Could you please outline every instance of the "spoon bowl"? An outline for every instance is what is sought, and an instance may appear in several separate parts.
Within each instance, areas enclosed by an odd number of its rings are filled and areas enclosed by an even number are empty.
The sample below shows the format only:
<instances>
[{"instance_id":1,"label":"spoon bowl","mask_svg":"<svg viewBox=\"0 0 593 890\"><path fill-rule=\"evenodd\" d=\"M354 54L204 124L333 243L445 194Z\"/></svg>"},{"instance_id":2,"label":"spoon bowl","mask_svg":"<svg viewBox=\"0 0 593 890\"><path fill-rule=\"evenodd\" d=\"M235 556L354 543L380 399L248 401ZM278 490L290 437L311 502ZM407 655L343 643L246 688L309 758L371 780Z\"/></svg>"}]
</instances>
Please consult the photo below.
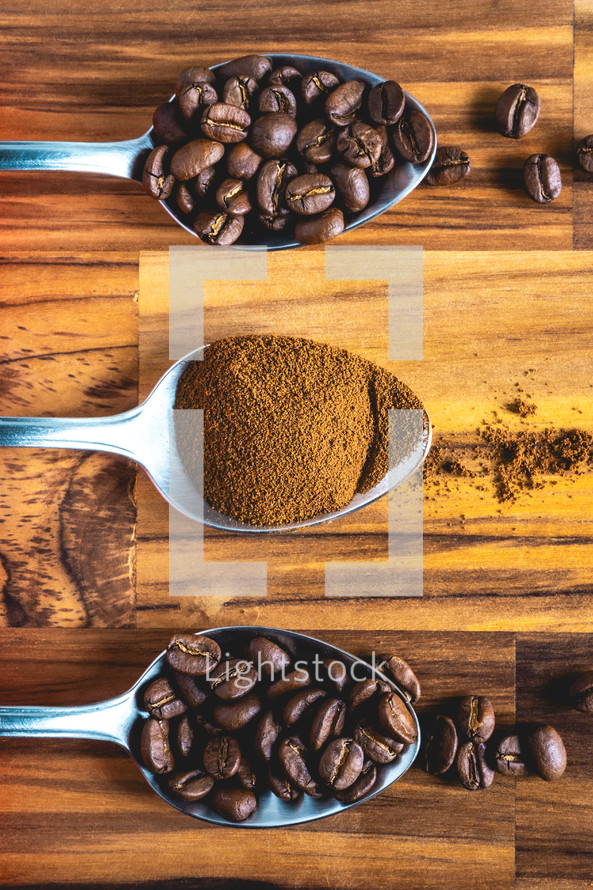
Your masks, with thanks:
<instances>
[{"instance_id":1,"label":"spoon bowl","mask_svg":"<svg viewBox=\"0 0 593 890\"><path fill-rule=\"evenodd\" d=\"M420 435L405 458L391 467L386 475L368 492L355 495L350 503L341 509L287 525L266 527L251 525L220 513L209 505L186 471L178 449L179 428L175 421L174 403L178 381L190 362L200 359L208 347L203 346L180 359L163 375L145 401L135 408L118 415L95 418L54 418L0 417L0 446L77 448L115 453L134 460L141 464L162 496L176 509L191 519L221 530L244 533L265 533L289 531L312 526L344 516L363 508L399 486L421 467L430 449L432 434L430 421L426 412Z\"/></svg>"},{"instance_id":2,"label":"spoon bowl","mask_svg":"<svg viewBox=\"0 0 593 890\"><path fill-rule=\"evenodd\" d=\"M343 662L350 674L354 666L357 679L376 678L388 683L402 699L413 717L417 731L417 740L411 745L407 746L392 764L377 767L377 782L370 792L354 804L343 804L333 798L314 799L306 795L294 803L283 802L270 791L260 792L257 810L243 823L231 823L219 815L207 801L189 802L174 796L167 787L167 777L153 775L143 764L140 753L140 735L143 722L149 716L143 705L143 693L148 684L161 674L165 665L165 651L159 654L138 680L126 693L110 700L85 706L68 708L20 707L0 707L0 737L49 737L80 738L111 741L125 749L133 758L150 786L165 802L191 817L227 827L266 828L283 827L310 821L339 813L371 798L391 785L407 771L417 756L420 745L420 729L415 712L397 685L375 668L353 655L318 639L295 632L265 627L245 626L217 628L201 632L217 641L222 651L242 651L250 638L261 635L267 636L288 652L294 660L312 661L316 656Z\"/></svg>"},{"instance_id":3,"label":"spoon bowl","mask_svg":"<svg viewBox=\"0 0 593 890\"><path fill-rule=\"evenodd\" d=\"M0 142L0 171L37 170L59 170L100 173L142 182L142 172L146 158L156 144L152 127L137 139L118 142L92 143L68 142ZM429 121L434 137L433 152L424 163L416 165L403 161L397 164L391 172L380 179L375 196L364 210L352 215L345 227L345 232L354 229L389 209L408 195L423 179L431 167L436 149L436 131L430 115L415 98L406 92L406 104L408 108L422 112ZM268 53L273 68L290 64L305 75L319 69L328 70L344 81L354 79L360 80L371 87L386 80L376 74L342 63L316 56L291 54ZM240 243L234 243L232 247L245 250L277 250L303 246L290 234L268 232L256 234L245 232ZM193 237L197 236L187 218L179 209L175 199L159 202L172 219ZM214 73L226 63L219 63L211 68Z\"/></svg>"}]
</instances>

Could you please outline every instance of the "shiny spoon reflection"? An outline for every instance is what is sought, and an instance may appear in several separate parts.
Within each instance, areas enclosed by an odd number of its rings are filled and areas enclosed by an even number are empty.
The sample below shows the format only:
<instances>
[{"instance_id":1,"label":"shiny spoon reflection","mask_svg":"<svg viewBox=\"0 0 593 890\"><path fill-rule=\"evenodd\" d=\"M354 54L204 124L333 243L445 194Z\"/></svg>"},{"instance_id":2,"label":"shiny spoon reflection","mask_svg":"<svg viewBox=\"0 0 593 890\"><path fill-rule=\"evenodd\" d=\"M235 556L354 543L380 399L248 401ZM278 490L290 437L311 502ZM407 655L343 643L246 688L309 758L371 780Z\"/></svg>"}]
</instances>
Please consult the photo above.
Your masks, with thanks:
<instances>
[{"instance_id":1,"label":"shiny spoon reflection","mask_svg":"<svg viewBox=\"0 0 593 890\"><path fill-rule=\"evenodd\" d=\"M378 678L388 683L400 696L413 717L418 733L416 741L405 748L392 764L377 767L377 782L365 797L353 804L343 804L332 797L319 800L305 795L294 803L283 802L270 791L259 792L257 810L244 823L230 823L216 812L207 801L188 802L173 795L167 785L167 776L157 776L145 768L140 756L140 736L142 725L148 715L143 704L144 689L164 670L166 652L162 652L128 691L116 698L94 704L76 707L0 707L0 737L54 737L90 739L115 742L131 755L150 786L164 801L189 816L221 825L237 827L280 827L314 820L338 813L373 797L390 786L408 770L417 755L420 744L420 729L415 712L397 685L361 659L327 643L299 633L267 627L225 627L200 632L215 639L223 652L241 653L252 636L264 635L276 642L296 660L313 661L315 657L342 661L349 672L355 669L357 679Z\"/></svg>"},{"instance_id":2,"label":"shiny spoon reflection","mask_svg":"<svg viewBox=\"0 0 593 890\"><path fill-rule=\"evenodd\" d=\"M106 174L140 182L145 160L156 143L151 128L139 138L117 142L93 143L69 142L0 142L0 171L53 170ZM403 199L422 181L432 164L436 147L436 131L429 115L416 99L406 92L406 107L422 112L429 121L435 137L433 151L424 163L416 165L406 162L396 165L393 170L382 179L376 196L361 212L354 214L346 226L345 231L354 229L382 213ZM315 56L268 53L273 68L290 64L305 74L321 69L328 70L344 81L354 79L360 80L371 86L384 82L384 78L356 67ZM241 249L282 249L300 246L291 234L266 233L256 236L247 244L247 234L241 244L231 245ZM161 203L173 220L192 236L197 237L187 218L179 209L174 198ZM212 66L214 73L225 63Z\"/></svg>"}]
</instances>

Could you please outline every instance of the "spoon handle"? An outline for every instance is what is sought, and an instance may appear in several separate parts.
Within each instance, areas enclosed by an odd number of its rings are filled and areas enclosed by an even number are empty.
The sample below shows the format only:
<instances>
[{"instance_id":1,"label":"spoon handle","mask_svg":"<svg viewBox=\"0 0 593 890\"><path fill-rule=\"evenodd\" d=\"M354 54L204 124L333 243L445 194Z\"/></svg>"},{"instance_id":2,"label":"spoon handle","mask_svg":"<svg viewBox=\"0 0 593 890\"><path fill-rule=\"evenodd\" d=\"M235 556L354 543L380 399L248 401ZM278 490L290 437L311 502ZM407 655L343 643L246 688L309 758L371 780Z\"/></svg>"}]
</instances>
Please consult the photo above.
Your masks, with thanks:
<instances>
[{"instance_id":1,"label":"spoon handle","mask_svg":"<svg viewBox=\"0 0 593 890\"><path fill-rule=\"evenodd\" d=\"M78 171L105 174L141 181L144 160L154 145L148 133L136 139L117 142L94 143L72 142L0 142L0 171L15 171L26 170L43 171L47 170Z\"/></svg>"},{"instance_id":2,"label":"spoon handle","mask_svg":"<svg viewBox=\"0 0 593 890\"><path fill-rule=\"evenodd\" d=\"M59 737L91 739L114 742L128 750L127 738L134 719L134 709L130 700L126 695L115 699L78 707L0 707L0 737Z\"/></svg>"},{"instance_id":3,"label":"spoon handle","mask_svg":"<svg viewBox=\"0 0 593 890\"><path fill-rule=\"evenodd\" d=\"M0 447L50 447L105 451L136 459L137 434L135 426L141 411L137 408L122 414L104 417L74 418L0 417Z\"/></svg>"}]
</instances>

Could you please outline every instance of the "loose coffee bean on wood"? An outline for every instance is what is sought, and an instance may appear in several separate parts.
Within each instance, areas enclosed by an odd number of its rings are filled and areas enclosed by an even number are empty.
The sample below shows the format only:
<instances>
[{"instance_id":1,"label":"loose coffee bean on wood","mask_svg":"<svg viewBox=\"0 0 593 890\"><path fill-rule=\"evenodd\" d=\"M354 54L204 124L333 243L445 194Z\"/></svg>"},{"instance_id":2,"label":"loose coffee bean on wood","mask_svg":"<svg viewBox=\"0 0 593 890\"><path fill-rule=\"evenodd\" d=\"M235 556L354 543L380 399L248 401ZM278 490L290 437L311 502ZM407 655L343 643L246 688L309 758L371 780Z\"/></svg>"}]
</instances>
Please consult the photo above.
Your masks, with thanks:
<instances>
[{"instance_id":1,"label":"loose coffee bean on wood","mask_svg":"<svg viewBox=\"0 0 593 890\"><path fill-rule=\"evenodd\" d=\"M536 728L529 734L527 742L529 752L535 768L540 776L547 781L555 780L562 776L567 766L567 755L563 741L559 733L552 726L545 725Z\"/></svg>"},{"instance_id":2,"label":"loose coffee bean on wood","mask_svg":"<svg viewBox=\"0 0 593 890\"><path fill-rule=\"evenodd\" d=\"M425 735L423 740L422 759L421 763L425 771L433 775L442 775L452 766L456 758L458 746L457 732L453 722L448 716L437 715Z\"/></svg>"},{"instance_id":3,"label":"loose coffee bean on wood","mask_svg":"<svg viewBox=\"0 0 593 890\"><path fill-rule=\"evenodd\" d=\"M478 742L485 742L491 737L495 726L495 715L493 706L489 699L484 696L471 695L463 698L459 706L457 720L458 729L462 738Z\"/></svg>"},{"instance_id":4,"label":"loose coffee bean on wood","mask_svg":"<svg viewBox=\"0 0 593 890\"><path fill-rule=\"evenodd\" d=\"M497 103L495 112L497 127L502 135L511 138L521 138L533 128L539 116L541 105L541 100L536 90L526 85L520 83L509 86L500 97Z\"/></svg>"},{"instance_id":5,"label":"loose coffee bean on wood","mask_svg":"<svg viewBox=\"0 0 593 890\"><path fill-rule=\"evenodd\" d=\"M518 735L510 735L501 739L498 743L495 756L496 768L498 772L504 775L518 776L518 777L527 775L528 771L522 749L521 741Z\"/></svg>"},{"instance_id":6,"label":"loose coffee bean on wood","mask_svg":"<svg viewBox=\"0 0 593 890\"><path fill-rule=\"evenodd\" d=\"M593 135L588 135L579 142L576 153L579 164L584 171L588 173L593 173Z\"/></svg>"},{"instance_id":7,"label":"loose coffee bean on wood","mask_svg":"<svg viewBox=\"0 0 593 890\"><path fill-rule=\"evenodd\" d=\"M494 773L486 763L486 744L470 741L460 746L457 756L457 766L459 779L464 787L469 790L480 790L490 787L494 779Z\"/></svg>"},{"instance_id":8,"label":"loose coffee bean on wood","mask_svg":"<svg viewBox=\"0 0 593 890\"><path fill-rule=\"evenodd\" d=\"M458 182L469 174L471 169L471 164L468 155L460 148L456 146L450 147L439 147L436 152L434 161L426 177L426 182L435 186L442 186L454 184Z\"/></svg>"},{"instance_id":9,"label":"loose coffee bean on wood","mask_svg":"<svg viewBox=\"0 0 593 890\"><path fill-rule=\"evenodd\" d=\"M584 713L593 713L593 670L582 673L579 677L574 679L570 686L569 691L570 702L574 708Z\"/></svg>"},{"instance_id":10,"label":"loose coffee bean on wood","mask_svg":"<svg viewBox=\"0 0 593 890\"><path fill-rule=\"evenodd\" d=\"M560 169L555 159L548 155L540 154L534 154L526 160L523 173L525 188L532 199L538 203L549 203L558 197L562 189L562 185Z\"/></svg>"}]
</instances>

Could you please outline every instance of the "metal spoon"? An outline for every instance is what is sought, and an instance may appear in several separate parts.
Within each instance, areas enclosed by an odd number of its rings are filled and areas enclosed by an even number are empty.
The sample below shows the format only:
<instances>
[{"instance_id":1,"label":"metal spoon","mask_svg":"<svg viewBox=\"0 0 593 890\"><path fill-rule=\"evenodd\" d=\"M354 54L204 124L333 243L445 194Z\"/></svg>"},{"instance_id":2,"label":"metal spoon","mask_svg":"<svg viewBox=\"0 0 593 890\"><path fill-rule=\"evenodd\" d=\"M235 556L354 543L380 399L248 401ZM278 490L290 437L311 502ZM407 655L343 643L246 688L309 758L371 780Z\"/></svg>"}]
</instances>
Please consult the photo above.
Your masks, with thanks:
<instances>
[{"instance_id":1,"label":"metal spoon","mask_svg":"<svg viewBox=\"0 0 593 890\"><path fill-rule=\"evenodd\" d=\"M104 451L130 458L142 465L158 490L169 503L183 514L206 525L228 531L257 533L287 531L328 521L361 509L400 485L422 464L430 448L432 432L430 422L426 414L421 436L407 458L392 468L380 482L365 494L356 494L350 504L340 510L284 526L264 527L250 525L219 513L208 504L186 471L178 449L179 426L173 422L173 407L178 381L190 361L198 359L208 347L204 346L177 361L161 378L145 401L138 406L122 414L105 417L63 418L0 417L0 447L54 447Z\"/></svg>"},{"instance_id":2,"label":"metal spoon","mask_svg":"<svg viewBox=\"0 0 593 890\"><path fill-rule=\"evenodd\" d=\"M94 143L64 142L0 142L0 171L34 170L38 171L57 170L106 174L140 182L145 160L155 144L152 127L137 139L118 142ZM433 152L424 164L414 165L407 162L399 164L381 180L378 196L363 211L354 215L346 227L346 231L356 228L393 206L408 195L422 180L430 168L436 149L436 131L428 113L412 96L406 93L407 107L421 111L430 122L435 137ZM271 53L267 55L273 66L293 65L306 74L319 69L328 70L343 80L358 79L372 86L385 81L382 77L355 67L314 56ZM232 246L244 249L282 249L300 246L290 234L265 233L248 243L246 233L242 243ZM181 212L173 198L161 204L173 219L190 234L196 236L186 217ZM211 67L214 72L224 63Z\"/></svg>"},{"instance_id":3,"label":"metal spoon","mask_svg":"<svg viewBox=\"0 0 593 890\"><path fill-rule=\"evenodd\" d=\"M143 706L143 691L150 681L158 676L165 666L165 652L161 652L130 690L114 699L79 707L0 707L0 737L59 737L93 739L113 742L124 748L132 757L154 791L170 805L192 817L222 825L230 825L206 801L188 802L175 797L167 787L167 777L157 776L146 769L141 761L139 739L143 721L148 715ZM223 652L241 652L251 637L263 634L275 641L295 659L312 662L316 655L322 660L328 658L344 663L350 676L354 664L355 679L376 678L389 683L405 703L415 721L418 735L414 744L407 746L393 764L377 767L377 781L372 791L355 804L344 805L333 798L319 800L306 796L294 803L281 802L271 791L260 792L257 811L242 824L246 827L280 827L318 819L340 812L371 798L401 777L410 767L417 755L420 744L420 729L415 712L397 685L359 658L327 643L299 633L267 627L247 626L218 628L201 632L216 639Z\"/></svg>"}]
</instances>

